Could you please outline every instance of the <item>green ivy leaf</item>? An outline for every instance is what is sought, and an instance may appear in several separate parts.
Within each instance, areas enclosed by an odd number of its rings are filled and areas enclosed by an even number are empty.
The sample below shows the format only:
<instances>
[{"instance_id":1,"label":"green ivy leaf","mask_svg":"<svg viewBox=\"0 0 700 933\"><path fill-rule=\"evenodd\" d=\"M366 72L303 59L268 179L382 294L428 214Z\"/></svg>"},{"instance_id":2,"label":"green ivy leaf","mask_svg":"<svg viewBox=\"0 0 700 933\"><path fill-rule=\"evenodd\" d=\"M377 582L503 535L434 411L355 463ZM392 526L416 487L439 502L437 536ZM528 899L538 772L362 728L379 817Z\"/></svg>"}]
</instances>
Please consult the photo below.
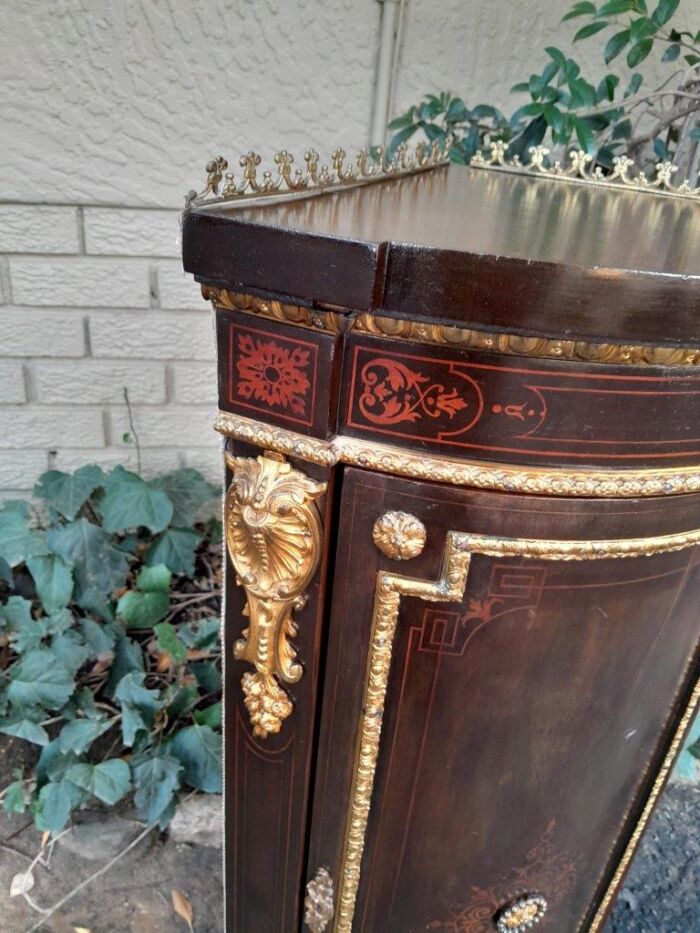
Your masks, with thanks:
<instances>
[{"instance_id":1,"label":"green ivy leaf","mask_svg":"<svg viewBox=\"0 0 700 933\"><path fill-rule=\"evenodd\" d=\"M73 809L83 802L84 792L73 783L67 780L51 781L43 786L39 794L38 807L35 817L35 826L41 831L50 831L55 834L61 831L66 825Z\"/></svg>"},{"instance_id":2,"label":"green ivy leaf","mask_svg":"<svg viewBox=\"0 0 700 933\"><path fill-rule=\"evenodd\" d=\"M132 788L131 778L129 765L123 759L115 758L97 764L81 763L72 766L66 773L66 779L81 788L107 805L114 805L128 793Z\"/></svg>"},{"instance_id":3,"label":"green ivy leaf","mask_svg":"<svg viewBox=\"0 0 700 933\"><path fill-rule=\"evenodd\" d=\"M114 630L104 623L100 624L92 619L86 617L81 622L81 629L85 640L92 652L93 656L97 658L103 657L115 647L116 636Z\"/></svg>"},{"instance_id":4,"label":"green ivy leaf","mask_svg":"<svg viewBox=\"0 0 700 933\"><path fill-rule=\"evenodd\" d=\"M32 620L31 611L32 605L31 601L19 596L10 596L5 605L0 605L0 629L14 632L18 632L22 629L30 624Z\"/></svg>"},{"instance_id":5,"label":"green ivy leaf","mask_svg":"<svg viewBox=\"0 0 700 933\"><path fill-rule=\"evenodd\" d=\"M176 757L166 756L154 756L141 761L132 766L133 781L135 789L134 801L139 818L145 820L150 826L160 822L162 828L162 819L168 815L174 801L175 794L180 785L180 776L182 766Z\"/></svg>"},{"instance_id":6,"label":"green ivy leaf","mask_svg":"<svg viewBox=\"0 0 700 933\"><path fill-rule=\"evenodd\" d=\"M139 644L124 635L117 634L114 650L115 655L111 668L107 688L107 695L113 696L119 684L125 675L132 673L144 673L144 666L143 653Z\"/></svg>"},{"instance_id":7,"label":"green ivy leaf","mask_svg":"<svg viewBox=\"0 0 700 933\"><path fill-rule=\"evenodd\" d=\"M122 678L114 692L114 699L120 703L122 712L122 732L124 743L127 747L131 747L140 731L147 731L152 727L156 713L163 707L157 690L146 689L143 685L145 674L133 672L126 675Z\"/></svg>"},{"instance_id":8,"label":"green ivy leaf","mask_svg":"<svg viewBox=\"0 0 700 933\"><path fill-rule=\"evenodd\" d=\"M700 739L699 739L687 747L687 751L694 757L700 760Z\"/></svg>"},{"instance_id":9,"label":"green ivy leaf","mask_svg":"<svg viewBox=\"0 0 700 933\"><path fill-rule=\"evenodd\" d=\"M19 565L31 557L39 556L47 553L47 547L46 536L44 532L28 528L28 518L20 512L4 508L0 515L0 556L12 567Z\"/></svg>"},{"instance_id":10,"label":"green ivy leaf","mask_svg":"<svg viewBox=\"0 0 700 933\"><path fill-rule=\"evenodd\" d=\"M81 633L77 631L70 631L54 636L51 641L51 650L56 658L62 662L66 668L75 676L79 670L92 655L91 649L87 646Z\"/></svg>"},{"instance_id":11,"label":"green ivy leaf","mask_svg":"<svg viewBox=\"0 0 700 933\"><path fill-rule=\"evenodd\" d=\"M203 539L201 535L189 529L169 527L150 546L146 555L146 561L149 565L158 564L163 564L174 573L181 574L194 575L195 563L194 556L197 548Z\"/></svg>"},{"instance_id":12,"label":"green ivy leaf","mask_svg":"<svg viewBox=\"0 0 700 933\"><path fill-rule=\"evenodd\" d=\"M193 718L198 725L205 725L215 729L221 728L222 722L222 702L217 702L203 709L194 711Z\"/></svg>"},{"instance_id":13,"label":"green ivy leaf","mask_svg":"<svg viewBox=\"0 0 700 933\"><path fill-rule=\"evenodd\" d=\"M6 813L24 813L27 807L27 799L26 786L24 781L18 780L7 786L2 798L2 805Z\"/></svg>"},{"instance_id":14,"label":"green ivy leaf","mask_svg":"<svg viewBox=\"0 0 700 933\"><path fill-rule=\"evenodd\" d=\"M187 659L187 647L179 637L176 628L169 623L164 622L153 626L156 633L158 646L160 650L168 654L176 665L182 664Z\"/></svg>"},{"instance_id":15,"label":"green ivy leaf","mask_svg":"<svg viewBox=\"0 0 700 933\"><path fill-rule=\"evenodd\" d=\"M180 527L192 525L198 516L202 506L220 497L221 493L219 487L210 484L197 469L190 468L183 468L156 478L150 482L152 486L165 492L173 505L172 524ZM463 105L456 97L452 103L458 102ZM448 117L452 109L452 105L448 111Z\"/></svg>"},{"instance_id":16,"label":"green ivy leaf","mask_svg":"<svg viewBox=\"0 0 700 933\"><path fill-rule=\"evenodd\" d=\"M623 96L627 98L637 93L643 81L643 76L639 73L634 73L631 77L627 88Z\"/></svg>"},{"instance_id":17,"label":"green ivy leaf","mask_svg":"<svg viewBox=\"0 0 700 933\"><path fill-rule=\"evenodd\" d=\"M27 567L33 578L38 596L41 601L45 611L49 614L68 605L73 591L73 580L71 568L56 554L52 555L34 557L27 560Z\"/></svg>"},{"instance_id":18,"label":"green ivy leaf","mask_svg":"<svg viewBox=\"0 0 700 933\"><path fill-rule=\"evenodd\" d=\"M114 693L114 698L123 704L128 704L136 707L149 714L154 714L160 709L162 705L159 699L159 692L142 686L146 675L139 673L130 673L123 677Z\"/></svg>"},{"instance_id":19,"label":"green ivy leaf","mask_svg":"<svg viewBox=\"0 0 700 933\"><path fill-rule=\"evenodd\" d=\"M137 527L144 526L154 533L161 531L168 525L173 515L173 506L167 494L162 490L153 487L136 474L117 466L112 470L105 484L105 495L101 505L104 529L108 532L118 532Z\"/></svg>"},{"instance_id":20,"label":"green ivy leaf","mask_svg":"<svg viewBox=\"0 0 700 933\"><path fill-rule=\"evenodd\" d=\"M199 691L197 686L192 684L186 684L181 686L174 684L167 692L165 701L169 720L173 721L185 715L196 704L199 699Z\"/></svg>"},{"instance_id":21,"label":"green ivy leaf","mask_svg":"<svg viewBox=\"0 0 700 933\"><path fill-rule=\"evenodd\" d=\"M671 62L676 60L679 56L681 52L681 45L675 43L668 46L662 57L662 62Z\"/></svg>"},{"instance_id":22,"label":"green ivy leaf","mask_svg":"<svg viewBox=\"0 0 700 933\"><path fill-rule=\"evenodd\" d=\"M205 693L213 693L219 691L222 685L221 675L219 670L214 662L191 662L189 666L196 678L200 686Z\"/></svg>"},{"instance_id":23,"label":"green ivy leaf","mask_svg":"<svg viewBox=\"0 0 700 933\"><path fill-rule=\"evenodd\" d=\"M7 561L4 557L0 557L0 581L7 583L11 588L14 584L14 579L12 569Z\"/></svg>"},{"instance_id":24,"label":"green ivy leaf","mask_svg":"<svg viewBox=\"0 0 700 933\"><path fill-rule=\"evenodd\" d=\"M69 520L73 520L83 505L94 491L104 483L104 473L99 466L93 464L84 466L70 474L55 470L44 473L39 479L34 489L34 495L42 499L62 515Z\"/></svg>"},{"instance_id":25,"label":"green ivy leaf","mask_svg":"<svg viewBox=\"0 0 700 933\"><path fill-rule=\"evenodd\" d=\"M75 686L73 678L70 673L49 648L39 648L29 652L9 668L11 679L7 689L7 694L10 701L18 706L38 706L53 710L60 709L68 700L73 693Z\"/></svg>"},{"instance_id":26,"label":"green ivy leaf","mask_svg":"<svg viewBox=\"0 0 700 933\"><path fill-rule=\"evenodd\" d=\"M103 599L105 594L110 594L124 582L128 568L126 556L113 545L110 535L102 528L82 518L50 531L48 537L49 548L67 563L73 565L79 604L81 600L93 594Z\"/></svg>"},{"instance_id":27,"label":"green ivy leaf","mask_svg":"<svg viewBox=\"0 0 700 933\"><path fill-rule=\"evenodd\" d=\"M170 746L170 752L182 763L184 771L183 776L185 782L195 789L210 793L220 793L222 789L222 743L221 736L206 725L194 725L180 730L175 735Z\"/></svg>"},{"instance_id":28,"label":"green ivy leaf","mask_svg":"<svg viewBox=\"0 0 700 933\"><path fill-rule=\"evenodd\" d=\"M211 616L179 627L179 635L181 639L188 647L203 650L211 647L217 644L220 636L221 622L219 618L215 616Z\"/></svg>"},{"instance_id":29,"label":"green ivy leaf","mask_svg":"<svg viewBox=\"0 0 700 933\"><path fill-rule=\"evenodd\" d=\"M44 746L48 744L49 740L48 734L43 726L29 719L24 718L11 721L5 720L0 723L0 732L16 737L40 746Z\"/></svg>"},{"instance_id":30,"label":"green ivy leaf","mask_svg":"<svg viewBox=\"0 0 700 933\"><path fill-rule=\"evenodd\" d=\"M59 750L63 754L71 752L79 756L86 752L98 736L107 731L111 727L111 722L107 720L77 719L65 724L57 738Z\"/></svg>"},{"instance_id":31,"label":"green ivy leaf","mask_svg":"<svg viewBox=\"0 0 700 933\"><path fill-rule=\"evenodd\" d=\"M143 567L138 576L136 583L137 589L129 591L121 596L117 605L117 614L129 626L141 628L149 628L164 618L168 611L170 600L169 592L171 577L171 572L164 564Z\"/></svg>"}]
</instances>

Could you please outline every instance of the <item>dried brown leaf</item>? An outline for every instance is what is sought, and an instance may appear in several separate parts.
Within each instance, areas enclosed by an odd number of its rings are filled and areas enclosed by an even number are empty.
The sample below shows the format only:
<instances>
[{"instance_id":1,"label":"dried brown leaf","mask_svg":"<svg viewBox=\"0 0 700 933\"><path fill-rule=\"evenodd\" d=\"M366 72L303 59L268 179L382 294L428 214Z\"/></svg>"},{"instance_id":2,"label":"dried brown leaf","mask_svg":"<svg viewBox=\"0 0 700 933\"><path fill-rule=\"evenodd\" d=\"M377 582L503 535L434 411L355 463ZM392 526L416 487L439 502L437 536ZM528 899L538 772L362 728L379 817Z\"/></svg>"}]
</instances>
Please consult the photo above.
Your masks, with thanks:
<instances>
[{"instance_id":1,"label":"dried brown leaf","mask_svg":"<svg viewBox=\"0 0 700 933\"><path fill-rule=\"evenodd\" d=\"M187 924L191 933L193 933L193 921L194 917L193 910L188 898L180 890L172 889L171 894L174 910Z\"/></svg>"}]
</instances>

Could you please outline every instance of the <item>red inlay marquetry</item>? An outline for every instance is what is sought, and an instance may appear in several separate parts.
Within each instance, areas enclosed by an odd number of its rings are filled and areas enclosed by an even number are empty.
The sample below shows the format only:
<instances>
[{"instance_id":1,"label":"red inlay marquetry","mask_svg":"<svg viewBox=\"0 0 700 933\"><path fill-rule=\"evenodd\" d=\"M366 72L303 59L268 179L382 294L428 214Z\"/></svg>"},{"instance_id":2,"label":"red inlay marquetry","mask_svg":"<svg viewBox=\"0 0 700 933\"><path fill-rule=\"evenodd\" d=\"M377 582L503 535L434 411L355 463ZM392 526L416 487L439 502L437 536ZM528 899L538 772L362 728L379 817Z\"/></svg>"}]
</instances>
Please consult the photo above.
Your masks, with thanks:
<instances>
[{"instance_id":1,"label":"red inlay marquetry","mask_svg":"<svg viewBox=\"0 0 700 933\"><path fill-rule=\"evenodd\" d=\"M313 424L318 348L313 342L284 337L256 328L231 324L229 330L229 373L230 401L238 406L266 413L272 411L280 418L307 426Z\"/></svg>"}]
</instances>

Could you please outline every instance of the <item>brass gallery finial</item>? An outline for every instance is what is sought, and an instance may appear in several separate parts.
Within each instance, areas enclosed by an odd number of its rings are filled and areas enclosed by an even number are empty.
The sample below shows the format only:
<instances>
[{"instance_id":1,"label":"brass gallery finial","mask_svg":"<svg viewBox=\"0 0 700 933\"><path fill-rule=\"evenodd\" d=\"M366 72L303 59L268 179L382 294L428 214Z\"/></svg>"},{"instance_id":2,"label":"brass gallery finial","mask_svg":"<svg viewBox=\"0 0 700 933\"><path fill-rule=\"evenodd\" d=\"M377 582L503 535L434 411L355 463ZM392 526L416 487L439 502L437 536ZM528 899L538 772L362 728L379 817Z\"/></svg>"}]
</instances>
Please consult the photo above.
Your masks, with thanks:
<instances>
[{"instance_id":1,"label":"brass gallery finial","mask_svg":"<svg viewBox=\"0 0 700 933\"><path fill-rule=\"evenodd\" d=\"M581 150L570 151L568 156L570 164L564 167L559 160L550 161L550 149L541 145L529 147L530 161L526 164L521 163L518 157L507 159L507 143L500 141L490 143L490 155L486 157L478 151L469 163L472 167L492 169L577 183L587 183L609 188L650 192L678 197L696 199L700 196L700 187L692 187L687 179L678 185L674 185L673 178L679 168L669 161L662 161L656 164L654 178L649 178L641 171L631 174L635 162L627 156L614 156L612 172L605 174L599 165L592 169L593 156Z\"/></svg>"},{"instance_id":2,"label":"brass gallery finial","mask_svg":"<svg viewBox=\"0 0 700 933\"><path fill-rule=\"evenodd\" d=\"M274 155L276 170L264 169L259 173L262 156L252 151L240 157L239 162L242 172L240 178L228 171L229 162L219 155L206 164L206 184L202 192L190 191L186 198L186 207L215 202L222 202L283 194L301 193L353 186L417 173L449 163L453 137L448 136L443 144L418 142L412 154L406 145L398 145L392 155L386 147L361 148L352 162L346 162L346 151L338 147L331 153L331 166L319 163L319 154L313 147L304 153L305 169L294 168L294 156L284 149Z\"/></svg>"},{"instance_id":3,"label":"brass gallery finial","mask_svg":"<svg viewBox=\"0 0 700 933\"><path fill-rule=\"evenodd\" d=\"M219 155L206 164L206 184L202 191L191 190L186 198L186 207L283 195L290 195L346 188L413 174L448 164L454 143L449 134L444 142L418 143L411 154L405 144L397 146L392 155L386 147L361 148L353 161L346 161L345 149L337 148L331 153L331 165L320 164L318 152L312 148L304 153L305 169L295 168L295 158L285 149L274 155L275 169L260 169L261 155L251 151L240 157L241 176L228 171L229 162ZM503 141L490 143L488 156L479 150L468 163L471 167L599 186L615 190L632 190L694 200L700 199L700 186L694 188L687 179L676 185L673 179L679 168L668 160L657 162L653 178L634 170L634 161L626 155L614 157L612 170L607 174L598 166L592 167L593 157L580 149L568 152L569 165L550 158L551 152L547 147L540 145L529 147L530 161L524 164L518 156L508 157L508 144Z\"/></svg>"}]
</instances>

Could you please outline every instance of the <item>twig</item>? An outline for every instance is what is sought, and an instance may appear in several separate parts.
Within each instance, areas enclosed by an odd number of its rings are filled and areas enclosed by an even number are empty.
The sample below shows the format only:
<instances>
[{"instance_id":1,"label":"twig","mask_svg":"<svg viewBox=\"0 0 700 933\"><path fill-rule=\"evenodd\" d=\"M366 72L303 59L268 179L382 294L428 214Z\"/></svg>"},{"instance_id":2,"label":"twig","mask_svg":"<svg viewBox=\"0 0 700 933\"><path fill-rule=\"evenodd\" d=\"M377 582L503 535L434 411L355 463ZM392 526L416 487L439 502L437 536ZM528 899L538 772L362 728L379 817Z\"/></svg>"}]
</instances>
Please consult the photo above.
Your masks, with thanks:
<instances>
[{"instance_id":1,"label":"twig","mask_svg":"<svg viewBox=\"0 0 700 933\"><path fill-rule=\"evenodd\" d=\"M129 424L131 432L132 433L137 456L137 471L140 476L141 474L141 453L139 439L134 424L132 411L128 393L128 389L125 385L123 389L124 400L127 408Z\"/></svg>"},{"instance_id":2,"label":"twig","mask_svg":"<svg viewBox=\"0 0 700 933\"><path fill-rule=\"evenodd\" d=\"M94 881L108 871L124 856L141 842L156 826L149 826L144 829L135 839L105 865L74 888L47 910L42 918L26 931L26 933L36 933L53 914L71 900Z\"/></svg>"}]
</instances>

